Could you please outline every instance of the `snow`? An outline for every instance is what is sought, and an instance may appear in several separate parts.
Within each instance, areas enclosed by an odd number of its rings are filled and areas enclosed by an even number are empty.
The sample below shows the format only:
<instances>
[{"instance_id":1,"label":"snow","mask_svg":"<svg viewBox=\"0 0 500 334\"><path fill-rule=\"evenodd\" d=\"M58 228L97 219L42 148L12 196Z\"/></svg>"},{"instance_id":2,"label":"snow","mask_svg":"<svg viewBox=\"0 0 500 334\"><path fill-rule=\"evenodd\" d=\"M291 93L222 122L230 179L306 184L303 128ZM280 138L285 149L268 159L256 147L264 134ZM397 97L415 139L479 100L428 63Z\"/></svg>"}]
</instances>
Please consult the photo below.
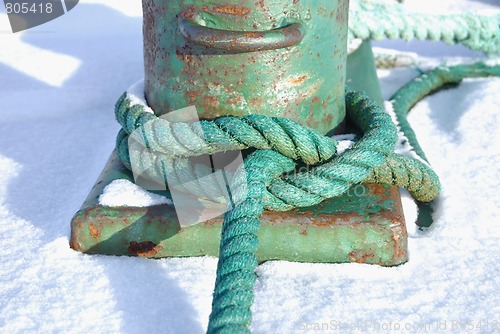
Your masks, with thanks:
<instances>
[{"instance_id":1,"label":"snow","mask_svg":"<svg viewBox=\"0 0 500 334\"><path fill-rule=\"evenodd\" d=\"M73 10L56 20L20 34L11 35L7 18L0 5L0 182L0 232L2 243L0 255L0 333L129 333L136 332L203 333L207 325L217 260L213 258L191 258L154 260L81 254L69 249L69 222L87 195L113 148L118 126L114 120L113 106L124 90L143 76L141 15L138 1L82 0ZM466 80L458 87L434 94L417 105L410 115L410 120L429 159L443 182L443 192L437 204L434 227L426 231L417 230L412 223L415 213L411 201L404 197L409 231L410 262L401 266L390 268L356 264L305 264L282 262L269 262L259 266L252 330L257 333L338 332L401 332L401 328L408 332L499 332L500 296L499 260L500 214L498 190L500 186L500 113L500 78ZM404 44L397 41L378 45L422 54L441 64L451 57L479 57L476 53L457 47L427 43ZM379 71L384 97L388 98L399 86L418 75L417 69L402 68ZM497 1L440 0L431 7L500 12ZM406 5L426 11L432 8L417 0L407 0Z\"/></svg>"},{"instance_id":2,"label":"snow","mask_svg":"<svg viewBox=\"0 0 500 334\"><path fill-rule=\"evenodd\" d=\"M395 153L412 158L418 160L424 164L429 166L428 162L426 161L417 154L405 134L402 132L396 113L394 112L393 103L392 101L384 101L384 107L387 113L390 115L393 122L396 126L398 130L398 139L396 143L395 149ZM421 79L418 78L414 80Z\"/></svg>"},{"instance_id":3,"label":"snow","mask_svg":"<svg viewBox=\"0 0 500 334\"><path fill-rule=\"evenodd\" d=\"M145 112L150 112L148 113L154 114L154 112L149 106L146 101L144 94L144 81L142 78L141 80L137 82L128 88L126 92L127 94L127 99L130 100L130 104L133 105L139 105L143 107Z\"/></svg>"},{"instance_id":4,"label":"snow","mask_svg":"<svg viewBox=\"0 0 500 334\"><path fill-rule=\"evenodd\" d=\"M337 142L337 147L336 154L339 155L343 153L354 145L356 136L354 135L356 134L342 134L340 135L336 135L331 138L335 139Z\"/></svg>"},{"instance_id":5,"label":"snow","mask_svg":"<svg viewBox=\"0 0 500 334\"><path fill-rule=\"evenodd\" d=\"M99 197L99 203L100 205L112 207L123 206L145 207L166 204L172 204L172 201L164 196L159 195L148 191L125 179L118 179L113 181L104 188L103 192Z\"/></svg>"}]
</instances>

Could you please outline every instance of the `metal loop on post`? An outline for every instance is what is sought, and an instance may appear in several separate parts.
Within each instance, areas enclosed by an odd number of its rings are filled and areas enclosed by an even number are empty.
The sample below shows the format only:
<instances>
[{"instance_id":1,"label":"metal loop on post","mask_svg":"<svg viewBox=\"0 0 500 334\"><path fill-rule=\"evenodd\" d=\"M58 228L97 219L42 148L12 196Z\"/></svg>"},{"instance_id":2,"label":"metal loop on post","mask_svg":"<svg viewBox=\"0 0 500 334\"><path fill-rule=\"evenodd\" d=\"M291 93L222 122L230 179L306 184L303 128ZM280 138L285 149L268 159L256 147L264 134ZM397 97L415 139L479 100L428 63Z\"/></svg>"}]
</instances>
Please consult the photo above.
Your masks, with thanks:
<instances>
[{"instance_id":1,"label":"metal loop on post","mask_svg":"<svg viewBox=\"0 0 500 334\"><path fill-rule=\"evenodd\" d=\"M199 15L191 12L182 12L178 17L178 22L181 34L189 41L199 45L214 49L225 50L233 52L251 52L280 49L296 45L302 41L305 33L303 26L299 23L293 23L280 28L264 31L238 31L218 29L204 26L197 22Z\"/></svg>"}]
</instances>

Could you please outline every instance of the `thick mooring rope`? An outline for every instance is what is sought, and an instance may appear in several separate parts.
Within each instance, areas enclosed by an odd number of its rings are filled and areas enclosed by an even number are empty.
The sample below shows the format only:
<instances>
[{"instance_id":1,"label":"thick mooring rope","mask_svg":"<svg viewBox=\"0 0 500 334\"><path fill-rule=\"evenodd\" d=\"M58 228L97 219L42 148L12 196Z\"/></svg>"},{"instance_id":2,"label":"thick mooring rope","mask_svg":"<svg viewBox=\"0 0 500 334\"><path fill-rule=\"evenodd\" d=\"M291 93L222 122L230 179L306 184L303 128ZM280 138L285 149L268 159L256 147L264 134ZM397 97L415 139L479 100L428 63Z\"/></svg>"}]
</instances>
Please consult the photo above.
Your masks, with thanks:
<instances>
[{"instance_id":1,"label":"thick mooring rope","mask_svg":"<svg viewBox=\"0 0 500 334\"><path fill-rule=\"evenodd\" d=\"M259 217L265 207L280 211L317 204L325 199L342 195L354 184L362 183L379 168L394 168L393 174L412 174L404 168L410 166L417 169L419 177L414 179L414 195L423 201L435 199L439 191L438 177L424 164L417 160L395 155L394 149L397 138L397 130L388 114L361 93L347 92L346 97L347 114L351 121L364 132L364 136L350 149L330 159L320 152L335 152L335 141L319 139L319 134L287 119L287 137L284 143L294 143L295 147L285 151L277 140L273 145L267 144L246 158L243 168L238 171L233 181L232 205L234 209L226 213L224 220L212 313L208 333L227 331L233 333L247 331L251 316L250 307L253 301L254 270L258 263L255 253L258 246L257 233L260 227ZM194 152L213 152L234 149L234 140L240 142L241 134L237 129L231 128L231 136L227 135L228 128L208 126L217 122L202 121L198 123L186 124L177 131L171 130L177 125L167 122L149 125L155 117L139 105L132 106L126 96L122 96L116 107L117 118L126 132L141 129L149 148L158 150L159 160L172 162L177 159L165 159L171 154L178 156L185 155L186 148L180 144L186 136L185 132L206 131L203 137L209 140L204 151L200 149ZM281 178L282 174L293 170L297 164L295 158L306 155L314 164L329 159L309 172ZM259 117L261 121L259 133L269 133L274 124L282 124L283 119ZM129 164L127 152L127 137L121 133L118 140L118 152L125 164ZM310 138L317 138L305 149L299 138L308 131L315 134ZM171 174L165 172L164 164L156 162L157 173L164 173L160 179L167 179ZM313 142L324 144L330 143L330 150ZM396 178L389 183L399 183L403 178ZM237 119L233 117L224 117L230 120ZM162 134L168 139L162 141ZM248 129L244 128L243 133L247 133ZM385 173L381 171L376 175Z\"/></svg>"},{"instance_id":2,"label":"thick mooring rope","mask_svg":"<svg viewBox=\"0 0 500 334\"><path fill-rule=\"evenodd\" d=\"M346 97L346 110L349 119L366 134L349 150L338 156L332 156L336 149L335 141L301 125L293 121L280 118L272 118L259 115L251 115L241 118L243 124L250 125L255 123L248 121L255 118L260 120L258 133L265 134L265 141L255 145L253 141L247 141L242 145L242 137L248 133L248 127L234 128L220 127L218 120L189 123L171 123L148 112L140 105L130 105L130 101L124 94L117 103L116 112L117 120L124 127L117 140L117 151L124 164L130 168L130 154L142 154L145 150L129 150L127 133L139 129L136 133L144 138L142 142L147 143L148 154L134 159L138 164L147 160L148 174L142 175L157 180L170 180L177 175L189 172L184 144L191 134L196 133L198 137L193 136L193 142L205 138L207 142L203 149L198 145L191 155L208 154L246 148L254 148L276 151L291 161L300 160L310 165L322 163L306 172L269 180L269 184L264 194L264 208L275 211L286 211L298 207L305 207L317 204L325 199L339 196L348 190L351 186L362 182L387 160L394 161L391 166L399 166L397 171L405 173L404 166L413 166L426 171L430 171L421 161L407 157L395 158L394 149L397 138L397 130L390 117L387 113L361 93L347 92ZM419 201L430 201L437 195L439 187L435 187L420 194L413 194ZM272 144L269 138L276 135L273 131L276 124L287 124L286 131L282 128L282 141L274 140ZM439 184L437 177L433 172L423 174L431 180L421 179L419 183ZM194 172L187 176L183 177L183 181L196 181L198 175ZM236 123L237 117L223 117L224 123ZM152 150L155 160L150 162ZM220 195L211 193L211 197ZM313 136L307 137L307 132Z\"/></svg>"},{"instance_id":3,"label":"thick mooring rope","mask_svg":"<svg viewBox=\"0 0 500 334\"><path fill-rule=\"evenodd\" d=\"M413 149L418 156L426 161L428 161L426 156L420 145L412 128L407 119L407 114L416 103L426 96L434 92L447 85L459 84L464 78L475 78L495 76L500 76L500 65L493 65L489 66L481 62L470 65L459 65L451 67L439 67L411 81L396 92L390 99L393 111L398 119L398 126L408 139ZM428 227L433 223L432 212L433 214L433 202L423 202L417 200L418 212L417 226ZM382 168L377 171L367 180L376 181L383 183L389 180L393 177L392 173L393 167L389 167L384 171L385 175L381 175ZM408 178L408 184L406 187L402 179L399 185L408 189L411 188L412 178Z\"/></svg>"},{"instance_id":4,"label":"thick mooring rope","mask_svg":"<svg viewBox=\"0 0 500 334\"><path fill-rule=\"evenodd\" d=\"M475 78L495 76L500 76L500 65L488 65L482 62L473 64L459 65L451 67L441 66L427 73L422 74L419 78L411 81L398 90L391 98L393 109L397 116L400 128L405 135L410 141L413 148L420 157L427 161L425 154L420 146L413 130L407 119L406 115L416 103L426 96L441 88L446 85L458 84L465 78Z\"/></svg>"},{"instance_id":5,"label":"thick mooring rope","mask_svg":"<svg viewBox=\"0 0 500 334\"><path fill-rule=\"evenodd\" d=\"M423 40L442 41L449 44L461 44L473 50L483 52L487 54L500 54L500 15L483 16L474 14L434 15L415 13L409 13L397 2L385 0L350 0L349 29L348 35L350 40L358 38L364 40L401 39L408 41L414 39Z\"/></svg>"},{"instance_id":6,"label":"thick mooring rope","mask_svg":"<svg viewBox=\"0 0 500 334\"><path fill-rule=\"evenodd\" d=\"M351 148L340 154L336 154L336 142L290 120L253 115L242 117L223 117L217 120L188 123L172 123L156 117L147 106L133 102L127 94L122 95L116 106L116 117L123 128L117 139L117 152L124 164L130 168L128 144L129 134L138 129L148 149L157 152L157 158L149 166L158 166L152 173L165 179L180 166L186 169L185 160L190 156L250 148L258 148L245 159L233 178L231 202L233 209L224 214L218 266L208 333L248 333L251 320L251 308L254 298L253 288L256 278L254 271L259 262L256 255L260 225L259 217L265 208L283 210L316 204L324 199L341 195L355 183L384 183L407 187L416 199L428 203L436 198L440 189L439 179L427 164L417 159L395 154L394 149L397 138L397 130L389 115L360 92L346 92L347 115L352 123L363 131L363 137ZM421 76L399 90L391 99L400 127L419 156L426 159L406 118L409 109L425 96L448 83L456 83L468 77L500 76L500 66L487 66L480 63L446 68L442 67ZM286 177L282 175L293 170L299 161L317 165L308 172Z\"/></svg>"}]
</instances>

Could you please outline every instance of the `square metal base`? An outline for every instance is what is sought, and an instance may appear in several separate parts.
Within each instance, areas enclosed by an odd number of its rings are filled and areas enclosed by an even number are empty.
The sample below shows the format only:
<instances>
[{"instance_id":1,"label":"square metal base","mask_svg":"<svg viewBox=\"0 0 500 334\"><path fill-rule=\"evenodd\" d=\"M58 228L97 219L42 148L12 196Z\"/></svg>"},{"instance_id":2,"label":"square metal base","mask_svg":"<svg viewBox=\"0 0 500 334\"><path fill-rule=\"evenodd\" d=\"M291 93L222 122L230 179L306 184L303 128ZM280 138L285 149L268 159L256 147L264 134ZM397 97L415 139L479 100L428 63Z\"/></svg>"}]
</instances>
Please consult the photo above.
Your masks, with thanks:
<instances>
[{"instance_id":1,"label":"square metal base","mask_svg":"<svg viewBox=\"0 0 500 334\"><path fill-rule=\"evenodd\" d=\"M407 242L407 233L398 188L386 185L356 185L345 196L325 201L313 207L298 209L283 213L266 211L261 217L262 226L259 235L260 245L257 254L260 261L273 260L284 260L300 262L317 262L336 263L353 262L394 266L408 261ZM73 249L90 254L125 255L151 257L156 258L161 257L218 256L222 219L220 217L192 226L181 228L173 206L163 205L147 207L107 207L99 205L98 199L106 185L117 179L133 180L131 173L121 163L114 152L81 209L72 220L70 245Z\"/></svg>"}]
</instances>

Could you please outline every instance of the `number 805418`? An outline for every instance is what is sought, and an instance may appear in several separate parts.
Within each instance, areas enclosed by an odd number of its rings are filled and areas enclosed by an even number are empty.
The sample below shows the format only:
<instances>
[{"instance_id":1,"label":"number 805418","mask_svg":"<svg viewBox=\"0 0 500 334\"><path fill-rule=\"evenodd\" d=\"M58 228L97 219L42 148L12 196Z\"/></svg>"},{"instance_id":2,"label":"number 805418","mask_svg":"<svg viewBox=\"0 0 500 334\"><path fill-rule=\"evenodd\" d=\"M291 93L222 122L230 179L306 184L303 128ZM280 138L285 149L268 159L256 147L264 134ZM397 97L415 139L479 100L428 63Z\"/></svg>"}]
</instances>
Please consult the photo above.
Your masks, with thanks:
<instances>
[{"instance_id":1,"label":"number 805418","mask_svg":"<svg viewBox=\"0 0 500 334\"><path fill-rule=\"evenodd\" d=\"M7 14L26 14L30 13L37 14L35 13L44 14L51 14L53 10L53 6L51 2L43 3L34 3L14 2L12 3L8 2L5 4L6 8Z\"/></svg>"}]
</instances>

